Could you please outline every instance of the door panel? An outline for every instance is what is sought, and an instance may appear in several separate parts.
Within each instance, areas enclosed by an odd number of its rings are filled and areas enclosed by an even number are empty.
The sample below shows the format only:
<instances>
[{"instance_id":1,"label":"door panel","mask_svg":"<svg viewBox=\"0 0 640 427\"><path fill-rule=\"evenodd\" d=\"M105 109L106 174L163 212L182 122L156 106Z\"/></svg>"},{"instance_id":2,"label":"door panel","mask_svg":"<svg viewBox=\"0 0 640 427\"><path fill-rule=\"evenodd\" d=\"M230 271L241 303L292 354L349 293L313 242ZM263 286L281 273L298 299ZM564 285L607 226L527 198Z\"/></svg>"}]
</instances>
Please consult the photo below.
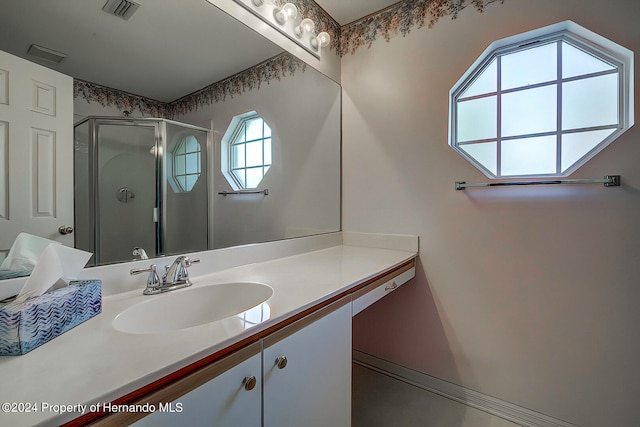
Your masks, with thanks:
<instances>
[{"instance_id":1,"label":"door panel","mask_svg":"<svg viewBox=\"0 0 640 427\"><path fill-rule=\"evenodd\" d=\"M349 303L281 340L272 344L270 338L265 339L263 354L263 385L264 427L310 427L349 426L351 417L351 353L352 349L351 316L351 304ZM284 356L286 363L280 363Z\"/></svg>"}]
</instances>

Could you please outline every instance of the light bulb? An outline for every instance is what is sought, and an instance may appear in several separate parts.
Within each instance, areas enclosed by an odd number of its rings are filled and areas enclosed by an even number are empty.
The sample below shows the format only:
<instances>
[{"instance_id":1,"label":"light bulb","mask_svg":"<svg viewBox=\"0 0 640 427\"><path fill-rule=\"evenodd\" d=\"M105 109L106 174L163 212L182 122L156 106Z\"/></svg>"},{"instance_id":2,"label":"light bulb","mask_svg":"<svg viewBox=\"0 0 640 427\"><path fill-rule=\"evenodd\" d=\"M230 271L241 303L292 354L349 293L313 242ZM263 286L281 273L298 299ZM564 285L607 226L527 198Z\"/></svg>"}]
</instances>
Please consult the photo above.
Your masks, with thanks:
<instances>
[{"instance_id":1,"label":"light bulb","mask_svg":"<svg viewBox=\"0 0 640 427\"><path fill-rule=\"evenodd\" d=\"M317 50L324 47L328 46L330 42L330 35L326 32L320 32L317 37L311 39L311 44L313 48Z\"/></svg>"},{"instance_id":2,"label":"light bulb","mask_svg":"<svg viewBox=\"0 0 640 427\"><path fill-rule=\"evenodd\" d=\"M308 33L312 33L315 29L315 25L314 21L308 18L306 18L301 21L300 25L296 26L295 30L296 36L301 37L305 32Z\"/></svg>"},{"instance_id":3,"label":"light bulb","mask_svg":"<svg viewBox=\"0 0 640 427\"><path fill-rule=\"evenodd\" d=\"M297 10L296 6L292 3L286 3L282 8L274 10L274 16L277 22L282 25L289 19L295 19L297 16Z\"/></svg>"},{"instance_id":4,"label":"light bulb","mask_svg":"<svg viewBox=\"0 0 640 427\"><path fill-rule=\"evenodd\" d=\"M295 19L297 16L298 10L297 12L297 7L292 3L286 3L282 8L283 12L287 15L287 19Z\"/></svg>"}]
</instances>

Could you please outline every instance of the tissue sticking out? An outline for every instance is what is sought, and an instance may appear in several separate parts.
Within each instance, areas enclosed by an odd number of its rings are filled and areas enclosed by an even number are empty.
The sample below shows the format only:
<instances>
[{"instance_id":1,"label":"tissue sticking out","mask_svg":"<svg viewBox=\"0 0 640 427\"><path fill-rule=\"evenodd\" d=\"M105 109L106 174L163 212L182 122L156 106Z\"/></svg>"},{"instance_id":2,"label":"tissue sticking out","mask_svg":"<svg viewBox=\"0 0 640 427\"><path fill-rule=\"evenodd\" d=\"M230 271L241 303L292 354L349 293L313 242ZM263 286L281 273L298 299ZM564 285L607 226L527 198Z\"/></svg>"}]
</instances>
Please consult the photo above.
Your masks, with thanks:
<instances>
[{"instance_id":1,"label":"tissue sticking out","mask_svg":"<svg viewBox=\"0 0 640 427\"><path fill-rule=\"evenodd\" d=\"M18 296L17 300L25 300L31 297L42 295L54 285L65 286L80 273L93 254L89 252L67 247L57 242L25 233L21 233L14 243L7 257L0 268L13 269L18 269L31 272Z\"/></svg>"}]
</instances>

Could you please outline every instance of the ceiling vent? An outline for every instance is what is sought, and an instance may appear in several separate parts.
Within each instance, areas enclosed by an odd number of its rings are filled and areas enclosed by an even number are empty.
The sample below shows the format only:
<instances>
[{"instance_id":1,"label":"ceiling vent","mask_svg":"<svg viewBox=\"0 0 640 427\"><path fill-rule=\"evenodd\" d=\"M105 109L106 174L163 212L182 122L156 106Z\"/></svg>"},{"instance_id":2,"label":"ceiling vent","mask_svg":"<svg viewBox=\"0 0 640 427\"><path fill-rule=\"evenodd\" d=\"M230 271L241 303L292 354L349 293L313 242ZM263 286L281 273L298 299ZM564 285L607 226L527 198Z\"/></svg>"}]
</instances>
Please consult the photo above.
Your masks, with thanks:
<instances>
[{"instance_id":1,"label":"ceiling vent","mask_svg":"<svg viewBox=\"0 0 640 427\"><path fill-rule=\"evenodd\" d=\"M129 0L108 0L102 9L104 11L108 13L121 18L127 20L131 17L140 6L140 4L134 2Z\"/></svg>"},{"instance_id":2,"label":"ceiling vent","mask_svg":"<svg viewBox=\"0 0 640 427\"><path fill-rule=\"evenodd\" d=\"M41 46L32 43L27 52L28 54L41 59L58 64L67 56L66 54Z\"/></svg>"}]
</instances>

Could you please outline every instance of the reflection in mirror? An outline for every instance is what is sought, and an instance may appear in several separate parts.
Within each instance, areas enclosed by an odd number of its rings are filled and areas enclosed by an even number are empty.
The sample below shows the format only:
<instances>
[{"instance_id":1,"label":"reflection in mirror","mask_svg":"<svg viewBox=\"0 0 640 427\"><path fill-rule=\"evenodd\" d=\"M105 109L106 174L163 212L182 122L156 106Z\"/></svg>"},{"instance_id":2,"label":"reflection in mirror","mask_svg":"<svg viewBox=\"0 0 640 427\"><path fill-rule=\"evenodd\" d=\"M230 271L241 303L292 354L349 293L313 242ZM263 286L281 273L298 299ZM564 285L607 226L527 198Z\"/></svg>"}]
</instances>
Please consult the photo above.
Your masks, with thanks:
<instances>
[{"instance_id":1,"label":"reflection in mirror","mask_svg":"<svg viewBox=\"0 0 640 427\"><path fill-rule=\"evenodd\" d=\"M70 102L57 104L58 113L73 113L63 120L66 133L77 123L75 139L62 132L43 132L37 141L49 142L55 134L56 151L50 158L57 171L69 169L64 162L74 156L75 183L70 175L57 178L52 194L57 210L50 212L51 225L36 231L11 223L12 215L0 217L0 234L8 238L0 242L0 260L6 255L15 238L22 230L94 252L96 265L140 258L142 253L152 257L337 231L340 227L340 86L210 4L199 0L144 3L127 21L102 11L104 0L42 2L38 0L25 0L4 5L0 23L0 51L73 77L71 91L49 84L41 87L57 89L57 103L69 95ZM264 177L256 179L258 194L219 195L237 190L224 177L230 156L222 139L235 117L255 111L270 129L270 158L252 159L243 166L248 177L260 165ZM13 92L0 110L0 165L15 163L8 155L16 142L5 126L14 99L32 97L31 89ZM11 213L18 193L29 199L32 188L24 177L12 178L8 170L0 168L0 187L6 180L6 210ZM26 54L32 43L65 55L58 64ZM147 204L140 214L112 209ZM56 215L65 207L71 208L71 224ZM58 232L58 227L72 225L75 231L64 237ZM75 186L75 203L60 197ZM13 66L1 56L0 74ZM199 130L192 141L183 130ZM110 186L100 190L101 179ZM253 143L249 134L245 147ZM34 114L33 108L23 115Z\"/></svg>"},{"instance_id":2,"label":"reflection in mirror","mask_svg":"<svg viewBox=\"0 0 640 427\"><path fill-rule=\"evenodd\" d=\"M156 256L168 253L179 253L208 250L207 189L207 176L206 153L208 130L173 121L160 119L104 118L90 117L75 125L74 146L75 247L93 253L92 265L110 263L133 257L135 251L139 255ZM199 224L195 231L180 224Z\"/></svg>"}]
</instances>

